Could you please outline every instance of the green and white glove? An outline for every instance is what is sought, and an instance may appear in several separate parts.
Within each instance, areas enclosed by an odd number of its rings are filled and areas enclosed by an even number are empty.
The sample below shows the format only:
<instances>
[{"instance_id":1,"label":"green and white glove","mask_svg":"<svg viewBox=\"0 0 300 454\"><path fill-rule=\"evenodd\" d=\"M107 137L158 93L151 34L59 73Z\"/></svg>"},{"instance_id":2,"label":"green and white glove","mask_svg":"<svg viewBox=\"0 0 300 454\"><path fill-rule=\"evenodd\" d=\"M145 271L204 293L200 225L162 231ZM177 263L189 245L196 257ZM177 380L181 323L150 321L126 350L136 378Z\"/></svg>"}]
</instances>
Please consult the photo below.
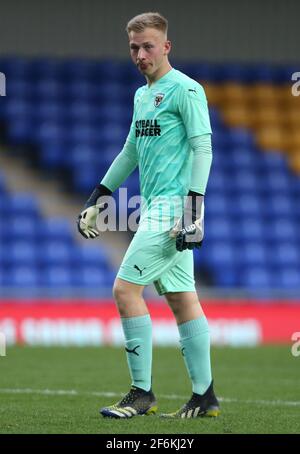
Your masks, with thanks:
<instances>
[{"instance_id":1,"label":"green and white glove","mask_svg":"<svg viewBox=\"0 0 300 454\"><path fill-rule=\"evenodd\" d=\"M93 239L100 235L96 225L97 217L106 204L104 203L97 204L98 199L103 196L111 195L112 192L104 186L100 184L96 186L94 190L85 204L84 209L80 214L77 219L77 226L79 233L87 239Z\"/></svg>"}]
</instances>

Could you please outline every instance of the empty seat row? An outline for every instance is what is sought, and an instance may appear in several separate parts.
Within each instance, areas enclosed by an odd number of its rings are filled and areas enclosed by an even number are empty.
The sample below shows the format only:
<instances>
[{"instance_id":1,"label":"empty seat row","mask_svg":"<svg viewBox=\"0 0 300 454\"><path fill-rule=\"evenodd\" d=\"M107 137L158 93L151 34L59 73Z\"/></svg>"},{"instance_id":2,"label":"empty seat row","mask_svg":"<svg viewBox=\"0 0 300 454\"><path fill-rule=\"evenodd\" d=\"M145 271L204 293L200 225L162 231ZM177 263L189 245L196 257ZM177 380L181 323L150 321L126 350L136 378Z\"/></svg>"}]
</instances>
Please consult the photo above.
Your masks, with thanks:
<instances>
[{"instance_id":1,"label":"empty seat row","mask_svg":"<svg viewBox=\"0 0 300 454\"><path fill-rule=\"evenodd\" d=\"M85 266L74 269L61 266L56 266L50 267L44 270L33 266L17 266L10 269L4 269L0 267L0 287L16 288L21 287L33 287L42 288L46 292L49 287L61 288L64 287L88 287L86 288L96 287L100 290L104 287L111 288L113 284L116 272L104 270L98 267Z\"/></svg>"},{"instance_id":2,"label":"empty seat row","mask_svg":"<svg viewBox=\"0 0 300 454\"><path fill-rule=\"evenodd\" d=\"M48 58L32 58L32 59L17 57L3 58L2 56L0 63L2 69L7 75L28 80L38 81L44 78L52 78L63 81L78 80L97 81L101 80L105 81L110 80L129 81L134 78L138 79L142 79L133 64L127 61L122 62L109 59L101 60L74 59ZM226 63L218 64L207 62L190 62L175 60L173 62L174 67L185 72L195 78L217 82L235 81L242 82L274 82L278 83L289 82L292 74L300 69L296 65L273 65L265 63L257 64L251 64L230 62Z\"/></svg>"}]
</instances>

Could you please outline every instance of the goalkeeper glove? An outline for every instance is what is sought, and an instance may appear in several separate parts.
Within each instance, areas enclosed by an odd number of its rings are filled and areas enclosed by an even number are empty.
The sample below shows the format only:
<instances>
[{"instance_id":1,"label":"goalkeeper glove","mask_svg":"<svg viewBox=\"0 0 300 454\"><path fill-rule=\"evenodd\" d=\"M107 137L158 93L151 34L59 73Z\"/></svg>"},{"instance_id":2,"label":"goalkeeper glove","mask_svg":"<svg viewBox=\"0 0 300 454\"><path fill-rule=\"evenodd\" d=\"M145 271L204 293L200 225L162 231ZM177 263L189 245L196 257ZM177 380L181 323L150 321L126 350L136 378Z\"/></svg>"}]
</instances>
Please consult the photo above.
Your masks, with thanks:
<instances>
[{"instance_id":1,"label":"goalkeeper glove","mask_svg":"<svg viewBox=\"0 0 300 454\"><path fill-rule=\"evenodd\" d=\"M189 190L187 201L182 218L178 220L170 232L170 237L176 238L176 250L181 251L188 249L200 248L202 244L204 235L204 196Z\"/></svg>"},{"instance_id":2,"label":"goalkeeper glove","mask_svg":"<svg viewBox=\"0 0 300 454\"><path fill-rule=\"evenodd\" d=\"M79 214L77 221L78 232L83 236L87 239L99 237L99 231L97 230L96 221L98 215L104 207L104 203L97 204L98 197L105 196L113 194L109 189L104 186L100 184L96 186L94 190L87 201L84 206L84 210Z\"/></svg>"}]
</instances>

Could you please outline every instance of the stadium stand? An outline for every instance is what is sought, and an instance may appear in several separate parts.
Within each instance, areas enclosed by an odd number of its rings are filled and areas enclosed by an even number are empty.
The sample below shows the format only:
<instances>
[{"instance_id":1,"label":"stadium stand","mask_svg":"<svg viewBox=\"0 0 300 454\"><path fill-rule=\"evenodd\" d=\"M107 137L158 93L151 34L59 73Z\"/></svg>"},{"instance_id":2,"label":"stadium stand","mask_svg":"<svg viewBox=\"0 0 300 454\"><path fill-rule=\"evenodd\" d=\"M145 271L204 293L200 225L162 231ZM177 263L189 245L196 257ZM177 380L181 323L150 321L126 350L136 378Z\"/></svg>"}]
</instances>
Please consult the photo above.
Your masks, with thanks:
<instances>
[{"instance_id":1,"label":"stadium stand","mask_svg":"<svg viewBox=\"0 0 300 454\"><path fill-rule=\"evenodd\" d=\"M173 65L203 83L208 97L213 133L213 165L207 193L205 247L195 253L196 269L211 274L213 286L224 288L244 288L254 292L264 289L291 289L300 287L300 255L297 248L300 238L299 224L300 218L300 136L296 126L300 106L290 94L290 76L294 69L290 67L232 64L217 65L178 62ZM10 82L8 95L0 105L0 121L4 128L3 138L7 146L18 147L19 153L30 154L41 170L62 175L76 195L87 195L123 146L130 125L132 100L135 89L144 82L127 63L107 61L3 58L0 63ZM77 246L74 242L74 230L64 219L56 220L42 218L34 196L29 194L7 194L2 176L0 190L0 231L1 245L0 281L3 286L41 286L49 288L111 286L114 273L101 251ZM129 197L138 193L138 179L136 171L127 181ZM13 234L14 242L9 241Z\"/></svg>"},{"instance_id":2,"label":"stadium stand","mask_svg":"<svg viewBox=\"0 0 300 454\"><path fill-rule=\"evenodd\" d=\"M105 248L96 248L91 245L81 245L76 242L74 236L74 228L66 219L56 218L46 219L41 213L35 194L26 194L22 193L12 194L7 192L4 177L0 173L0 277L1 293L9 295L10 291L19 292L23 295L44 295L68 296L70 288L80 289L81 295L90 295L107 288L110 292L115 273L111 266Z\"/></svg>"}]
</instances>

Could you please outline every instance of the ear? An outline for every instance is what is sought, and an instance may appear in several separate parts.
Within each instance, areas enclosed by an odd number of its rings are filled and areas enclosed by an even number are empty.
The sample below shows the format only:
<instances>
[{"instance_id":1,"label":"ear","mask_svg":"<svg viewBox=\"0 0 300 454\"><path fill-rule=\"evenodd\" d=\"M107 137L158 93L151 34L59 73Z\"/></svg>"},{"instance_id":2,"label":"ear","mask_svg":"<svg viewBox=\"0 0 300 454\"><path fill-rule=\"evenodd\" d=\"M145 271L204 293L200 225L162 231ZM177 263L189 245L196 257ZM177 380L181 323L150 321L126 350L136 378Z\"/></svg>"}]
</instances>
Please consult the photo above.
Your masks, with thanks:
<instances>
[{"instance_id":1,"label":"ear","mask_svg":"<svg viewBox=\"0 0 300 454\"><path fill-rule=\"evenodd\" d=\"M165 40L164 47L164 55L168 55L170 53L171 49L171 41L167 40L166 42Z\"/></svg>"}]
</instances>

